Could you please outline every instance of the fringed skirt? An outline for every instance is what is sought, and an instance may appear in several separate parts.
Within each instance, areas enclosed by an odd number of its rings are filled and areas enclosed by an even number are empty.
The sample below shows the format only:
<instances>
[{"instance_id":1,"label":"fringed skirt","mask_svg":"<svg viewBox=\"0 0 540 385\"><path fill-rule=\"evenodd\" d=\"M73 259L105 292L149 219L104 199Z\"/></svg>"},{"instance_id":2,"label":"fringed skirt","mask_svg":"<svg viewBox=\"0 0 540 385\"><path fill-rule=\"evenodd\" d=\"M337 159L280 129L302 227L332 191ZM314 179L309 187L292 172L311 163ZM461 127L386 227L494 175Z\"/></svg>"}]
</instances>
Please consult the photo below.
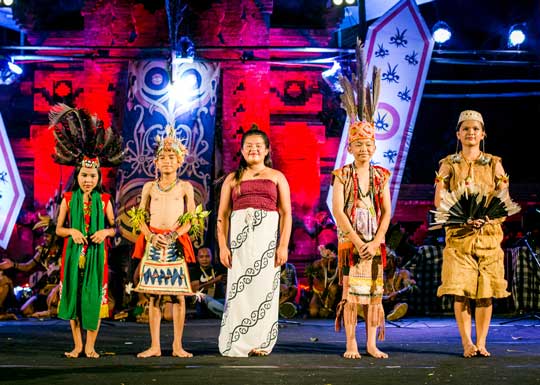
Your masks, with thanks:
<instances>
[{"instance_id":1,"label":"fringed skirt","mask_svg":"<svg viewBox=\"0 0 540 385\"><path fill-rule=\"evenodd\" d=\"M279 224L279 217L278 212L249 208L233 211L230 221L230 246L232 257L232 268L228 270L226 302L219 337L219 350L222 355L232 357L247 357L252 350L262 350L270 354L276 342L278 333L278 319L280 276L280 268L275 266L275 257Z\"/></svg>"}]
</instances>

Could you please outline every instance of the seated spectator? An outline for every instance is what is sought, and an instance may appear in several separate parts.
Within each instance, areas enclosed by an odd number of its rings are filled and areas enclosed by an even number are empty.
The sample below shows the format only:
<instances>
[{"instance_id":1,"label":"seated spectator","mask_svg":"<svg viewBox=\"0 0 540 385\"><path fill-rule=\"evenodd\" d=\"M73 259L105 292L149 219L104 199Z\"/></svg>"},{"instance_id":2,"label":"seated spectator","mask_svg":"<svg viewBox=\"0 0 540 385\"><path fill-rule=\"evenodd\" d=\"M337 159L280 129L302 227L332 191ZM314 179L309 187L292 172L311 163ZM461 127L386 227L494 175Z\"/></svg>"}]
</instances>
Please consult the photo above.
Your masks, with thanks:
<instances>
[{"instance_id":1,"label":"seated spectator","mask_svg":"<svg viewBox=\"0 0 540 385\"><path fill-rule=\"evenodd\" d=\"M0 321L2 320L17 319L17 316L10 310L15 303L13 288L13 283L10 277L9 277L3 272L4 268L7 269L4 264L4 261L0 261Z\"/></svg>"},{"instance_id":2,"label":"seated spectator","mask_svg":"<svg viewBox=\"0 0 540 385\"><path fill-rule=\"evenodd\" d=\"M388 321L394 321L405 316L408 310L408 304L407 302L415 286L416 281L412 278L412 274L407 270L398 266L398 258L391 250L387 255L387 263L384 272L384 285L383 304Z\"/></svg>"},{"instance_id":3,"label":"seated spectator","mask_svg":"<svg viewBox=\"0 0 540 385\"><path fill-rule=\"evenodd\" d=\"M298 284L296 270L295 266L291 263L287 262L281 266L280 286L279 315L285 318L291 318L295 316L297 311L296 297L298 290Z\"/></svg>"},{"instance_id":4,"label":"seated spectator","mask_svg":"<svg viewBox=\"0 0 540 385\"><path fill-rule=\"evenodd\" d=\"M36 253L29 261L22 263L15 262L8 258L1 261L0 266L0 270L9 269L13 269L27 273L31 273L29 280L32 291L32 296L21 305L20 312L27 317L53 317L57 315L57 308L59 300L59 259L61 252L61 238L57 237L52 231L47 231L43 234L41 243L36 249ZM53 226L49 227L54 230Z\"/></svg>"},{"instance_id":5,"label":"seated spectator","mask_svg":"<svg viewBox=\"0 0 540 385\"><path fill-rule=\"evenodd\" d=\"M340 297L339 292L337 265L337 247L332 242L325 245L320 245L318 249L320 254L321 258L315 261L311 264L307 266L305 271L309 284L312 295L309 305L309 313L311 317L318 317L325 318L334 316L337 301Z\"/></svg>"},{"instance_id":6,"label":"seated spectator","mask_svg":"<svg viewBox=\"0 0 540 385\"><path fill-rule=\"evenodd\" d=\"M197 264L190 269L190 275L192 290L201 293L201 301L196 304L197 315L202 316L209 312L217 317L221 318L223 314L225 295L225 286L227 275L226 271L220 266L213 265L212 251L207 247L198 249L197 256Z\"/></svg>"}]
</instances>

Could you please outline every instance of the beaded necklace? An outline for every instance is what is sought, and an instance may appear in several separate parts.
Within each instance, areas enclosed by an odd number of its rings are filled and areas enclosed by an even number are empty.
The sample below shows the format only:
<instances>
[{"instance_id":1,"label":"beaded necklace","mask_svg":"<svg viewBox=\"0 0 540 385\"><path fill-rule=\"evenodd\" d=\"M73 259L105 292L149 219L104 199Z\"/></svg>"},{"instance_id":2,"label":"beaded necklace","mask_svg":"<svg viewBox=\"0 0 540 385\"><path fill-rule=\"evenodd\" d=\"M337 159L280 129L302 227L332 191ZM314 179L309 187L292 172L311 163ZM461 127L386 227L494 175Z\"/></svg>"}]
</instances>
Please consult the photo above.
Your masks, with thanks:
<instances>
[{"instance_id":1,"label":"beaded necklace","mask_svg":"<svg viewBox=\"0 0 540 385\"><path fill-rule=\"evenodd\" d=\"M176 178L170 185L164 188L161 188L159 184L159 181L156 182L156 186L158 190L158 191L163 192L168 192L172 190L176 185L178 181L178 178Z\"/></svg>"}]
</instances>

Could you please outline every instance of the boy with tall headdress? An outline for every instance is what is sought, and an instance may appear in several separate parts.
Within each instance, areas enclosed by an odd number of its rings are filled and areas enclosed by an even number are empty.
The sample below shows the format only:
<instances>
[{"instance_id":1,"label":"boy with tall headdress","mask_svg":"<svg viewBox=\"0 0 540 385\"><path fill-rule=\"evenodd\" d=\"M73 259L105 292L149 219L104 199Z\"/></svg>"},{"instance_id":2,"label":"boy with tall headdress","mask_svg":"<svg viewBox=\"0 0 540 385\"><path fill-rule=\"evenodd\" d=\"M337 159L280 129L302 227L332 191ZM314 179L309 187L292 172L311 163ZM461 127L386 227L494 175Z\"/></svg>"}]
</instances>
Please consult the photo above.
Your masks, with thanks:
<instances>
[{"instance_id":1,"label":"boy with tall headdress","mask_svg":"<svg viewBox=\"0 0 540 385\"><path fill-rule=\"evenodd\" d=\"M166 135L156 137L157 148L155 152L156 180L144 183L139 208L130 210L133 225L141 231L132 257L142 259L138 268L139 282L136 291L150 295L149 306L149 325L151 337L151 347L136 356L143 358L161 356L160 338L161 302L171 300L173 304L173 321L174 335L172 355L179 357L192 357L192 354L183 349L182 338L185 319L185 296L194 294L191 288L187 262L195 262L194 250L188 233L192 225L190 220L184 220L195 212L194 190L191 184L178 178L177 173L187 154L187 149L176 136L175 128L170 125L166 127Z\"/></svg>"},{"instance_id":2,"label":"boy with tall headdress","mask_svg":"<svg viewBox=\"0 0 540 385\"><path fill-rule=\"evenodd\" d=\"M58 317L70 321L74 345L74 350L64 353L67 358L77 358L83 349L82 329L87 329L87 334L84 351L88 358L98 358L99 354L94 350L101 318L109 317L107 285L107 238L116 234L114 213L110 194L104 193L101 184L101 166L117 166L122 161L123 155L121 137L110 128L104 128L103 122L83 109L72 108L62 103L53 107L49 114L50 122L56 142L53 158L58 164L75 166L73 187L64 193L59 210L55 234L65 238L60 272L61 288Z\"/></svg>"},{"instance_id":3,"label":"boy with tall headdress","mask_svg":"<svg viewBox=\"0 0 540 385\"><path fill-rule=\"evenodd\" d=\"M357 77L353 76L353 84L345 77L340 78L344 91L341 98L349 119L348 152L354 156L354 162L333 171L333 192L332 205L338 228L338 267L343 290L342 299L336 310L336 330L340 330L343 320L346 336L346 347L345 358L360 359L355 332L357 321L357 309L360 304L366 317L367 338L366 345L367 353L376 358L388 358L387 354L379 350L376 345L377 329L379 328L379 340L384 339L384 312L382 304L383 288L383 266L385 262L385 235L391 219L391 202L389 184L390 171L384 168L370 164L376 148L373 119L377 106L380 78L380 71L374 68L372 83L364 87L365 72L361 42L358 40L356 49L357 59Z\"/></svg>"}]
</instances>

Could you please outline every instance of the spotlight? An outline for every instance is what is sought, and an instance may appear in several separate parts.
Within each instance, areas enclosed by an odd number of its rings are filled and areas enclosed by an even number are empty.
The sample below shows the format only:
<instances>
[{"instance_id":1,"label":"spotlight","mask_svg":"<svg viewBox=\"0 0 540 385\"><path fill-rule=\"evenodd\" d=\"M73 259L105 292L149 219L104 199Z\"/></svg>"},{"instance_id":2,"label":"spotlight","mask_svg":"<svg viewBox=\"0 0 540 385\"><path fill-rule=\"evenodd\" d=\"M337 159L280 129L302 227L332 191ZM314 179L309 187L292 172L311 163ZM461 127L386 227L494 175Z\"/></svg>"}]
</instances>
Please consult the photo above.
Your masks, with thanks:
<instances>
[{"instance_id":1,"label":"spotlight","mask_svg":"<svg viewBox=\"0 0 540 385\"><path fill-rule=\"evenodd\" d=\"M12 59L8 56L0 56L0 85L9 85L15 82L18 78L23 73L23 69L18 65L14 63Z\"/></svg>"},{"instance_id":2,"label":"spotlight","mask_svg":"<svg viewBox=\"0 0 540 385\"><path fill-rule=\"evenodd\" d=\"M357 0L332 0L332 4L337 7L346 6L351 6L358 5Z\"/></svg>"},{"instance_id":3,"label":"spotlight","mask_svg":"<svg viewBox=\"0 0 540 385\"><path fill-rule=\"evenodd\" d=\"M439 21L432 27L432 32L434 40L437 44L443 44L447 42L451 37L452 33L447 23L443 21Z\"/></svg>"},{"instance_id":4,"label":"spotlight","mask_svg":"<svg viewBox=\"0 0 540 385\"><path fill-rule=\"evenodd\" d=\"M14 1L15 0L0 0L0 6L11 7L13 5Z\"/></svg>"},{"instance_id":5,"label":"spotlight","mask_svg":"<svg viewBox=\"0 0 540 385\"><path fill-rule=\"evenodd\" d=\"M508 34L508 47L511 48L515 47L517 48L525 42L527 38L526 27L526 23L519 23L521 24L516 24L510 27Z\"/></svg>"},{"instance_id":6,"label":"spotlight","mask_svg":"<svg viewBox=\"0 0 540 385\"><path fill-rule=\"evenodd\" d=\"M341 74L341 67L338 62L334 61L333 66L329 69L322 72L322 77L326 84L335 92L339 93L343 93L343 90L339 82L339 77Z\"/></svg>"}]
</instances>

